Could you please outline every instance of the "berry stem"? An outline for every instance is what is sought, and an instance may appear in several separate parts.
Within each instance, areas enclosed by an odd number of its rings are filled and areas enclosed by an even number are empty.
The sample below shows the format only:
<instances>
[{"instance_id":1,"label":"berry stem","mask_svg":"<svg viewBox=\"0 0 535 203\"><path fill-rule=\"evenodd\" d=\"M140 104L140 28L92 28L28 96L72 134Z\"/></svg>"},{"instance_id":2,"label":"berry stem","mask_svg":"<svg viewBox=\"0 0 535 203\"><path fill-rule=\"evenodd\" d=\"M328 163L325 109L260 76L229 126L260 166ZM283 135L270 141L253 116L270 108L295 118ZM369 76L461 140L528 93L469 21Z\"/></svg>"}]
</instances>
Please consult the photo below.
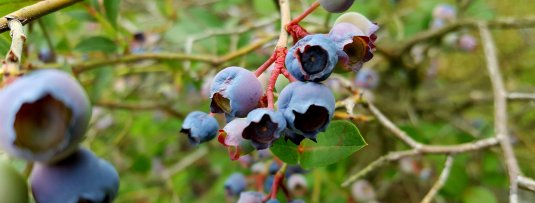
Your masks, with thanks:
<instances>
[{"instance_id":1,"label":"berry stem","mask_svg":"<svg viewBox=\"0 0 535 203\"><path fill-rule=\"evenodd\" d=\"M275 66L271 74L270 78L268 82L268 86L266 91L266 95L268 104L268 108L273 109L274 109L274 93L273 93L278 77L285 69L284 65L287 52L287 49L284 47L280 47L275 50L273 55L275 56Z\"/></svg>"},{"instance_id":2,"label":"berry stem","mask_svg":"<svg viewBox=\"0 0 535 203\"><path fill-rule=\"evenodd\" d=\"M7 16L8 22L8 26L10 30L10 35L12 38L11 46L2 64L1 73L5 76L1 79L3 84L7 84L11 82L21 75L20 65L22 56L22 52L24 44L26 40L26 35L24 34L23 27L22 23L16 18L12 16Z\"/></svg>"},{"instance_id":3,"label":"berry stem","mask_svg":"<svg viewBox=\"0 0 535 203\"><path fill-rule=\"evenodd\" d=\"M262 73L268 69L270 65L274 63L276 59L276 52L274 52L267 61L262 64L254 73L256 77L259 77Z\"/></svg>"},{"instance_id":4,"label":"berry stem","mask_svg":"<svg viewBox=\"0 0 535 203\"><path fill-rule=\"evenodd\" d=\"M305 18L310 14L316 9L320 6L320 5L319 1L315 1L310 7L297 17L290 22L289 24L298 24Z\"/></svg>"},{"instance_id":5,"label":"berry stem","mask_svg":"<svg viewBox=\"0 0 535 203\"><path fill-rule=\"evenodd\" d=\"M263 202L266 202L270 199L275 199L278 192L279 185L281 188L285 177L287 166L287 165L288 164L284 163L275 175L271 190L269 195L268 195L264 198Z\"/></svg>"},{"instance_id":6,"label":"berry stem","mask_svg":"<svg viewBox=\"0 0 535 203\"><path fill-rule=\"evenodd\" d=\"M288 40L288 33L286 29L286 25L288 25L291 19L290 13L290 9L289 0L279 0L280 9L281 21L281 26L280 33L278 41L276 45L276 49L281 48L286 48Z\"/></svg>"}]
</instances>

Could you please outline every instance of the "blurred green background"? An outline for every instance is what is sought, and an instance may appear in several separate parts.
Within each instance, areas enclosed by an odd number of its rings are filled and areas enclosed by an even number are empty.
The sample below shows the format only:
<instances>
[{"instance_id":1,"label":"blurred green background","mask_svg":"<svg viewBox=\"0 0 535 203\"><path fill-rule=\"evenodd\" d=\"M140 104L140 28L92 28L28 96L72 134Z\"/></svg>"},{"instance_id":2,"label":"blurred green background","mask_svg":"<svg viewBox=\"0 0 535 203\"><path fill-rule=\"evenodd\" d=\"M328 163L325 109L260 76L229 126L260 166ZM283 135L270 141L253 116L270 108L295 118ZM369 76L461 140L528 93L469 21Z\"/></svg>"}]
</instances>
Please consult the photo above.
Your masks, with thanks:
<instances>
[{"instance_id":1,"label":"blurred green background","mask_svg":"<svg viewBox=\"0 0 535 203\"><path fill-rule=\"evenodd\" d=\"M27 39L23 65L28 68L56 68L73 71L71 64L83 65L95 61L105 61L131 53L185 53L197 55L222 56L266 38L273 40L243 56L218 64L177 60L145 60L127 63L103 64L77 75L89 94L94 105L93 118L84 144L115 166L121 176L121 189L116 202L232 202L236 200L225 198L223 186L225 179L233 172L252 173L250 169L230 160L225 149L216 140L198 147L190 147L185 136L179 134L183 116L194 110L209 111L209 99L202 93L203 82L220 69L234 64L254 70L268 58L273 48L279 28L277 6L272 0L163 0L151 1L133 0L111 1L88 0L44 17L26 26ZM477 30L461 29L455 32L473 35L478 43L474 51L468 52L452 48L444 38L423 43L424 52L412 54L422 59L411 68L378 55L365 65L378 71L381 77L380 86L373 91L376 105L399 126L417 140L429 144L452 144L471 141L493 135L493 112L492 93ZM400 42L429 29L433 7L441 3L447 3L456 7L460 19L492 20L501 17L523 17L535 15L535 5L532 0L356 0L351 10L361 12L381 26L377 42L379 47L393 47ZM507 179L500 149L496 148L457 155L448 181L437 197L436 202L507 202ZM375 120L356 123L369 145L340 163L312 170L306 174L309 189L302 198L309 202L348 202L350 190L339 185L350 175L390 151L407 149ZM373 172L365 178L375 187L380 202L419 202L440 174L446 157L439 155L428 155L404 161L416 166L417 170L405 170L397 163L392 163ZM501 69L507 90L535 93L535 29L495 29L492 33L497 45ZM509 103L509 123L516 153L523 173L529 177L535 177L534 153L535 149L535 102L514 101ZM303 22L303 26L313 32L327 32L339 14L329 14L320 8ZM24 6L37 2L28 0L0 0L0 15L5 15ZM293 17L303 11L313 1L307 0L290 0ZM0 35L0 53L7 53L11 40L6 32ZM535 202L535 194L521 190L520 199L524 202ZM357 106L355 114L371 115L365 108ZM342 90L334 92L339 100L349 94ZM55 54L55 61L45 61L42 55ZM22 171L24 163L13 159L13 164ZM354 73L346 73L342 76L353 81Z\"/></svg>"}]
</instances>

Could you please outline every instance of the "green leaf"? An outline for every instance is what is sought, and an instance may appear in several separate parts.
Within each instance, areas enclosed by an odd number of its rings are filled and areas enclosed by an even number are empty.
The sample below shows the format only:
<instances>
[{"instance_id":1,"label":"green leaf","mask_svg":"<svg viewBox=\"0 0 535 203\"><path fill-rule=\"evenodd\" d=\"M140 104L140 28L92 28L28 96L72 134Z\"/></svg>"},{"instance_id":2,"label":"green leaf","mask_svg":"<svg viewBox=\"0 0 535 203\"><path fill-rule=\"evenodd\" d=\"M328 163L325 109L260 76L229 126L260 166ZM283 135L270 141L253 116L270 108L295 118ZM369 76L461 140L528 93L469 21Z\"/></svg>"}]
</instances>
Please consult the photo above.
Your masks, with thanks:
<instances>
[{"instance_id":1,"label":"green leaf","mask_svg":"<svg viewBox=\"0 0 535 203\"><path fill-rule=\"evenodd\" d=\"M476 203L480 202L491 203L496 203L498 202L492 191L483 187L472 187L465 191L465 192L463 196L463 203Z\"/></svg>"},{"instance_id":2,"label":"green leaf","mask_svg":"<svg viewBox=\"0 0 535 203\"><path fill-rule=\"evenodd\" d=\"M271 151L284 162L291 164L299 163L303 168L311 168L329 165L337 162L349 156L367 145L356 126L352 123L347 121L333 121L325 132L318 134L316 143L308 139L303 140L299 146L281 139L276 141L271 148Z\"/></svg>"},{"instance_id":3,"label":"green leaf","mask_svg":"<svg viewBox=\"0 0 535 203\"><path fill-rule=\"evenodd\" d=\"M116 52L117 46L114 41L108 38L100 36L94 36L96 37L91 37L83 40L77 44L75 48L77 51L84 52L100 51L108 53Z\"/></svg>"},{"instance_id":4,"label":"green leaf","mask_svg":"<svg viewBox=\"0 0 535 203\"><path fill-rule=\"evenodd\" d=\"M106 17L113 27L116 28L117 26L117 19L119 10L120 0L104 0L104 6L106 14Z\"/></svg>"}]
</instances>

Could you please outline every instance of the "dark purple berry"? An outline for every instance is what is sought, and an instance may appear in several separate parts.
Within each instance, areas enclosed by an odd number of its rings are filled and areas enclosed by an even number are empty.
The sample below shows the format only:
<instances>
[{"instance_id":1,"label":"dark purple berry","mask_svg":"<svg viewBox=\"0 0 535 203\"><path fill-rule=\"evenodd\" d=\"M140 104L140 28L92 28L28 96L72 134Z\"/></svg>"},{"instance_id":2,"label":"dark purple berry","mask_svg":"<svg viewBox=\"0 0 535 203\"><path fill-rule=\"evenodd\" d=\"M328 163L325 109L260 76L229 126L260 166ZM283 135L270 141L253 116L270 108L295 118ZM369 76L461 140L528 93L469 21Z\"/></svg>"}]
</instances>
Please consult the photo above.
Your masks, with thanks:
<instances>
[{"instance_id":1,"label":"dark purple berry","mask_svg":"<svg viewBox=\"0 0 535 203\"><path fill-rule=\"evenodd\" d=\"M345 11L349 9L354 2L354 0L318 0L320 4L323 8L329 12L334 13L340 13Z\"/></svg>"},{"instance_id":2,"label":"dark purple berry","mask_svg":"<svg viewBox=\"0 0 535 203\"><path fill-rule=\"evenodd\" d=\"M280 137L280 133L286 128L286 120L281 112L266 108L259 108L250 112L247 117L247 125L243 132L243 138L246 139L251 140L254 147L259 150L269 148L274 140L278 139Z\"/></svg>"},{"instance_id":3,"label":"dark purple berry","mask_svg":"<svg viewBox=\"0 0 535 203\"><path fill-rule=\"evenodd\" d=\"M289 50L286 56L285 63L288 70L295 78L301 81L323 81L329 77L338 61L337 48L336 44L329 38L325 35L321 34L317 34L313 35L308 35L300 40L291 48Z\"/></svg>"},{"instance_id":4,"label":"dark purple berry","mask_svg":"<svg viewBox=\"0 0 535 203\"><path fill-rule=\"evenodd\" d=\"M53 162L67 156L76 150L85 133L90 119L91 111L88 98L83 88L72 76L60 71L52 69L35 71L18 79L0 91L0 145L11 155L28 160L42 162Z\"/></svg>"},{"instance_id":5,"label":"dark purple berry","mask_svg":"<svg viewBox=\"0 0 535 203\"><path fill-rule=\"evenodd\" d=\"M310 82L306 83L302 82L294 82L284 88L279 97L277 105L278 104L279 111L283 112L287 122L287 127L295 133L303 136L307 138L315 139L316 135L320 132L325 130L330 122L334 113L335 100L331 91L324 85L317 83Z\"/></svg>"},{"instance_id":6,"label":"dark purple berry","mask_svg":"<svg viewBox=\"0 0 535 203\"><path fill-rule=\"evenodd\" d=\"M65 159L52 165L37 163L32 172L30 179L33 195L37 203L76 203L81 202L104 203L112 202L116 196L119 188L119 177L117 172L111 164L104 160L98 158L90 151L86 149L81 149Z\"/></svg>"},{"instance_id":7,"label":"dark purple berry","mask_svg":"<svg viewBox=\"0 0 535 203\"><path fill-rule=\"evenodd\" d=\"M228 67L217 73L212 83L210 92L211 104L211 112L216 113L224 113L234 117L245 117L251 111L257 107L261 97L263 96L262 86L256 77L252 72L240 67Z\"/></svg>"},{"instance_id":8,"label":"dark purple berry","mask_svg":"<svg viewBox=\"0 0 535 203\"><path fill-rule=\"evenodd\" d=\"M214 117L203 112L195 111L188 114L183 123L182 128L180 132L186 134L188 137L189 141L192 145L196 145L212 140L217 134L219 127L217 121Z\"/></svg>"}]
</instances>

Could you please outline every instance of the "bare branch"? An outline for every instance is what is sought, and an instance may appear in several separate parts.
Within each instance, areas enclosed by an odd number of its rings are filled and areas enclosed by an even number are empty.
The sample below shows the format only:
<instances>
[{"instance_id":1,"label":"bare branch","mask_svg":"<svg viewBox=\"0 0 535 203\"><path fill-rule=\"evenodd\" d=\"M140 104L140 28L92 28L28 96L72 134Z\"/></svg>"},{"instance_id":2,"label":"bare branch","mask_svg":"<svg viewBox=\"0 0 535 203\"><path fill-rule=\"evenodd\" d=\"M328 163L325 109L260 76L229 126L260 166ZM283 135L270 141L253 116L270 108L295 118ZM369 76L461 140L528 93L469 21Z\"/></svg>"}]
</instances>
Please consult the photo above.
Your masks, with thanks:
<instances>
[{"instance_id":1,"label":"bare branch","mask_svg":"<svg viewBox=\"0 0 535 203\"><path fill-rule=\"evenodd\" d=\"M444 168L441 173L438 180L435 183L430 190L426 195L421 202L422 203L430 203L431 201L443 186L448 178L453 164L453 155L452 157L451 155L447 157Z\"/></svg>"},{"instance_id":2,"label":"bare branch","mask_svg":"<svg viewBox=\"0 0 535 203\"><path fill-rule=\"evenodd\" d=\"M408 145L413 148L417 149L421 148L421 144L416 141L413 139L406 133L400 129L377 109L372 103L368 103L368 107L370 110L381 124L391 131L400 139Z\"/></svg>"},{"instance_id":3,"label":"bare branch","mask_svg":"<svg viewBox=\"0 0 535 203\"><path fill-rule=\"evenodd\" d=\"M522 176L518 176L518 178L517 178L519 186L520 186L524 188L532 191L535 192L535 180L532 179L528 177Z\"/></svg>"},{"instance_id":4,"label":"bare branch","mask_svg":"<svg viewBox=\"0 0 535 203\"><path fill-rule=\"evenodd\" d=\"M347 187L348 186L352 183L365 176L369 173L378 168L388 163L395 161L397 161L403 158L417 155L420 153L416 150L412 149L413 150L409 150L401 151L391 152L386 155L382 156L373 162L371 163L363 169L351 176L343 182L341 186L343 187Z\"/></svg>"},{"instance_id":5,"label":"bare branch","mask_svg":"<svg viewBox=\"0 0 535 203\"><path fill-rule=\"evenodd\" d=\"M535 94L525 93L516 92L512 92L507 94L507 98L511 100L535 100Z\"/></svg>"},{"instance_id":6,"label":"bare branch","mask_svg":"<svg viewBox=\"0 0 535 203\"><path fill-rule=\"evenodd\" d=\"M61 9L68 6L81 1L82 0L44 0L29 6L22 8L7 15L7 16L11 16L17 19L24 25L40 17ZM8 23L8 19L4 18L0 18L0 33L4 32L9 30Z\"/></svg>"},{"instance_id":7,"label":"bare branch","mask_svg":"<svg viewBox=\"0 0 535 203\"><path fill-rule=\"evenodd\" d=\"M509 193L510 197L510 202L514 203L518 202L518 190L517 177L519 174L519 167L514 152L513 148L508 135L507 118L507 95L499 68L498 58L496 52L496 48L490 32L486 24L481 23L478 26L482 40L487 66L493 89L494 99L494 121L496 136L500 142L507 168L509 179L510 189Z\"/></svg>"},{"instance_id":8,"label":"bare branch","mask_svg":"<svg viewBox=\"0 0 535 203\"><path fill-rule=\"evenodd\" d=\"M290 10L289 0L279 0L281 26L280 31L279 39L276 45L276 49L279 48L285 48L287 45L288 37L288 33L286 30L286 25L291 21Z\"/></svg>"},{"instance_id":9,"label":"bare branch","mask_svg":"<svg viewBox=\"0 0 535 203\"><path fill-rule=\"evenodd\" d=\"M160 110L165 112L177 118L182 119L185 117L182 113L175 110L170 106L165 104L148 103L144 103L132 104L107 101L97 101L99 102L94 102L94 105L106 108L113 109L122 109L134 111L147 111Z\"/></svg>"}]
</instances>

